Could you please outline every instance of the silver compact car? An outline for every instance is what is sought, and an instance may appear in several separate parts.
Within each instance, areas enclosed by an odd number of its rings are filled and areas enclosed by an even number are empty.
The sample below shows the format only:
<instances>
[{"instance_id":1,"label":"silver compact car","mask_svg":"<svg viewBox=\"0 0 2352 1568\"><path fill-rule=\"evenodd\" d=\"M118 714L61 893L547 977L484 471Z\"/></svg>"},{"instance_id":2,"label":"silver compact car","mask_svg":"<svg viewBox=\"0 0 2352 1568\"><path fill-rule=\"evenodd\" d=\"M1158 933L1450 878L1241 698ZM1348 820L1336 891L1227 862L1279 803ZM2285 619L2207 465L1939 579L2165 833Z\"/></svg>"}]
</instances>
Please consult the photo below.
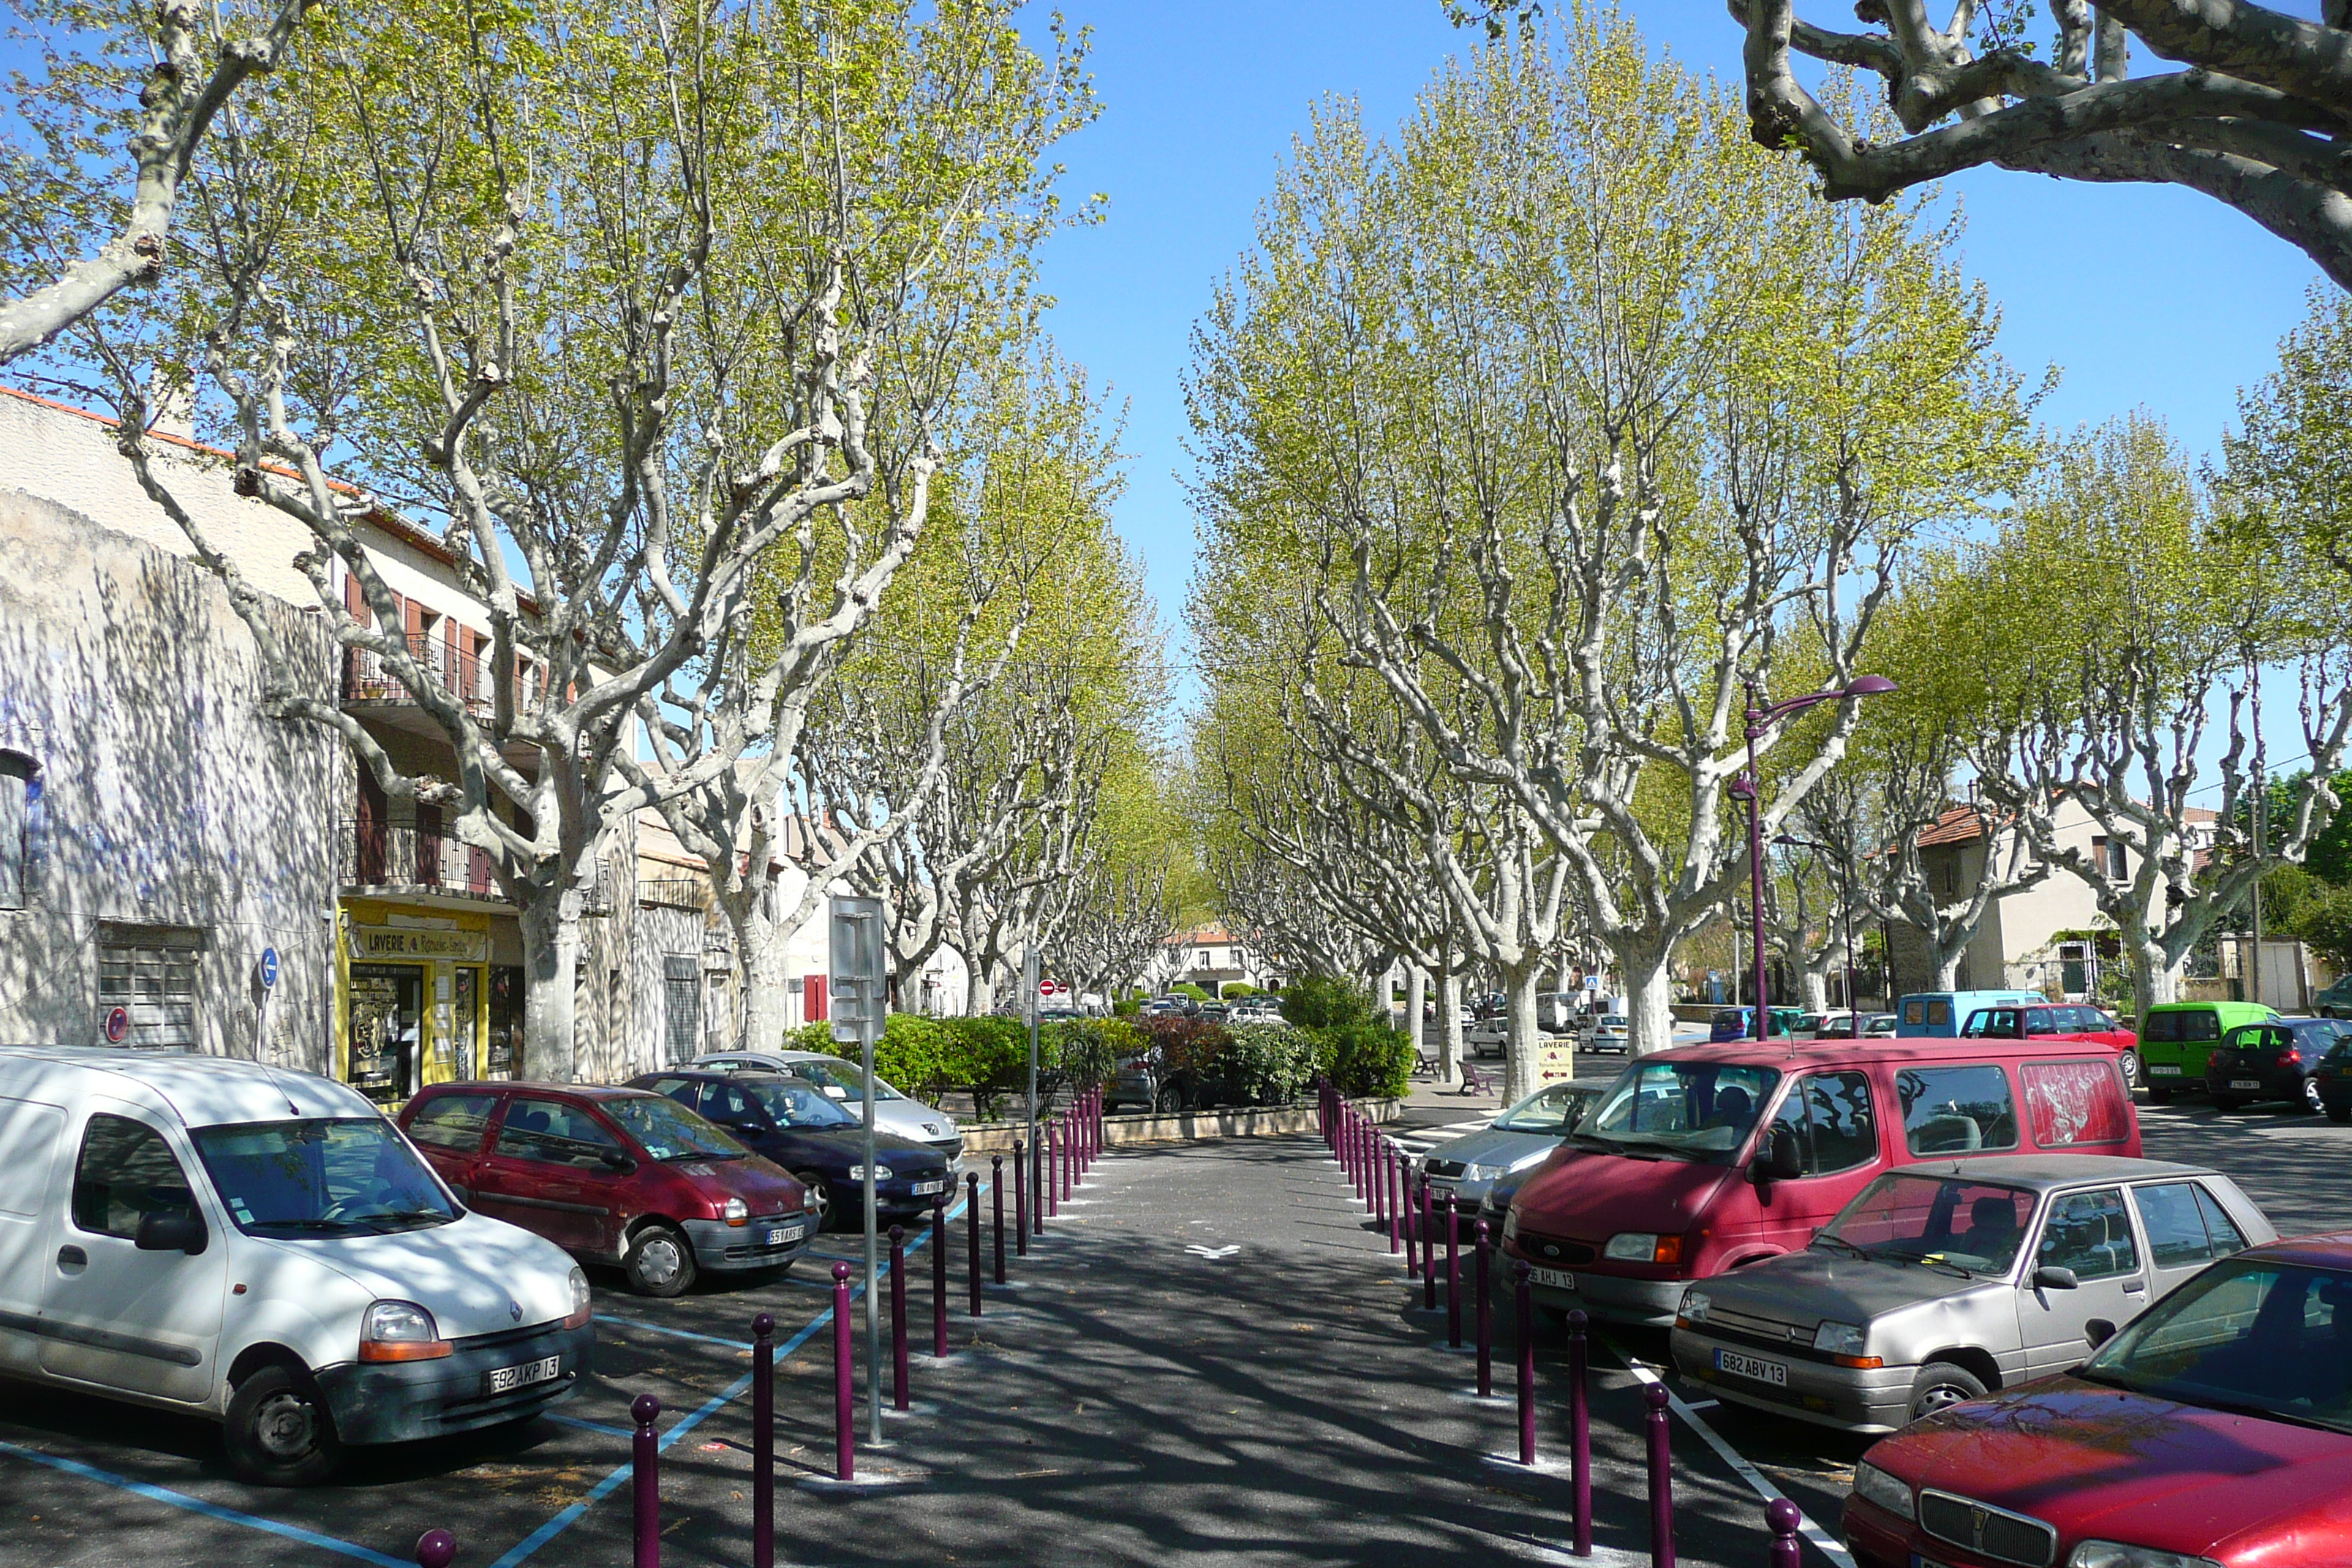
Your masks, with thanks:
<instances>
[{"instance_id":1,"label":"silver compact car","mask_svg":"<svg viewBox=\"0 0 2352 1568\"><path fill-rule=\"evenodd\" d=\"M1538 1164L1561 1142L1586 1108L1614 1080L1611 1079L1578 1079L1551 1083L1498 1114L1487 1127L1464 1135L1423 1157L1423 1168L1430 1183L1433 1204L1442 1205L1446 1193L1453 1192L1465 1220L1476 1216L1482 1202L1497 1181L1509 1178L1512 1182Z\"/></svg>"},{"instance_id":2,"label":"silver compact car","mask_svg":"<svg viewBox=\"0 0 2352 1568\"><path fill-rule=\"evenodd\" d=\"M2061 1154L1981 1158L1906 1166L1878 1177L1800 1252L1769 1258L1697 1282L1683 1295L1670 1344L1677 1372L1725 1400L1863 1433L1887 1433L1941 1408L2075 1366L2099 1343L2211 1261L2277 1236L2259 1209L2228 1178L2203 1167L2118 1157Z\"/></svg>"},{"instance_id":3,"label":"silver compact car","mask_svg":"<svg viewBox=\"0 0 2352 1568\"><path fill-rule=\"evenodd\" d=\"M828 1098L842 1103L862 1121L862 1068L846 1059L819 1052L797 1050L745 1050L701 1055L684 1066L701 1070L747 1070L801 1078L816 1085ZM877 1131L920 1142L943 1154L952 1171L960 1161L964 1141L953 1116L899 1091L877 1076L875 1124Z\"/></svg>"}]
</instances>

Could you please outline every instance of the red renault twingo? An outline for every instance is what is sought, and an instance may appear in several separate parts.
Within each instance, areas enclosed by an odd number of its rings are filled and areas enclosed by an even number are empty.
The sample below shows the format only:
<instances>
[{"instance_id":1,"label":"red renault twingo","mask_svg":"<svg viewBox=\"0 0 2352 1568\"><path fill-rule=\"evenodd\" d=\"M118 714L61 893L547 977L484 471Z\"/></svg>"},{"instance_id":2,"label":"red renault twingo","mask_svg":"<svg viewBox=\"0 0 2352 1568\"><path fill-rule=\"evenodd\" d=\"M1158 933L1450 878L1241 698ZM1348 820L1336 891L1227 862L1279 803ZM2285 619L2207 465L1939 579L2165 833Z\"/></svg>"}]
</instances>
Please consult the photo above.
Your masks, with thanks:
<instances>
[{"instance_id":1,"label":"red renault twingo","mask_svg":"<svg viewBox=\"0 0 2352 1568\"><path fill-rule=\"evenodd\" d=\"M1842 1521L1855 1562L1867 1568L2267 1568L2352 1563L2352 1232L2263 1244L2213 1264L2158 1303L2071 1372L1982 1400L1950 1406L1873 1446L1859 1463Z\"/></svg>"},{"instance_id":2,"label":"red renault twingo","mask_svg":"<svg viewBox=\"0 0 2352 1568\"><path fill-rule=\"evenodd\" d=\"M469 1206L541 1235L585 1261L619 1265L637 1292L664 1297L682 1294L701 1273L787 1268L812 1241L821 1220L802 1184L671 1099L642 1089L525 1083L458 1083L427 1087L398 1117L403 1130Z\"/></svg>"}]
</instances>

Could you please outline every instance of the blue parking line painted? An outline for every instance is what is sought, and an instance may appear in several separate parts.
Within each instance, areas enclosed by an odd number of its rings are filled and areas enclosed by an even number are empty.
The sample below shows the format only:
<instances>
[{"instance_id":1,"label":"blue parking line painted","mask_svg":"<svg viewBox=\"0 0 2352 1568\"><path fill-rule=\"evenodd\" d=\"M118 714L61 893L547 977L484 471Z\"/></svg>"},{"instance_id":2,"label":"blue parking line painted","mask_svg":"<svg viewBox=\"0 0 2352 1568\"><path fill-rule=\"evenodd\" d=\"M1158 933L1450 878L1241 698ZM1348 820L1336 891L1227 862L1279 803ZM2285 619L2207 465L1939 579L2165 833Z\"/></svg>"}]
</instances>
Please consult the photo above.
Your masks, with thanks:
<instances>
[{"instance_id":1,"label":"blue parking line painted","mask_svg":"<svg viewBox=\"0 0 2352 1568\"><path fill-rule=\"evenodd\" d=\"M154 1485L109 1472L75 1460L0 1441L0 1452L196 1514L251 1529L385 1568L413 1568L413 1563L302 1528L252 1515Z\"/></svg>"},{"instance_id":2,"label":"blue parking line painted","mask_svg":"<svg viewBox=\"0 0 2352 1568\"><path fill-rule=\"evenodd\" d=\"M633 1467L623 1464L599 1481L585 1496L544 1522L492 1563L489 1568L518 1568L630 1478ZM753 1374L747 1373L698 1409L671 1426L658 1439L658 1447L665 1450L716 1412L751 1389ZM794 1352L834 1320L834 1309L830 1304L788 1339L776 1346L776 1360L782 1361ZM929 1230L906 1249L911 1255L931 1238ZM964 1205L961 1203L948 1210L944 1219L950 1221L961 1215ZM863 1294L863 1283L852 1287L852 1300ZM885 1262L879 1266L877 1279L890 1272ZM712 1340L719 1343L735 1345L740 1342ZM637 1326L649 1326L632 1320L623 1320ZM711 1336L688 1335L692 1338L708 1339Z\"/></svg>"},{"instance_id":3,"label":"blue parking line painted","mask_svg":"<svg viewBox=\"0 0 2352 1568\"><path fill-rule=\"evenodd\" d=\"M628 1438L633 1437L634 1432L627 1427L587 1420L551 1411L541 1411L540 1418L560 1425L594 1433Z\"/></svg>"},{"instance_id":4,"label":"blue parking line painted","mask_svg":"<svg viewBox=\"0 0 2352 1568\"><path fill-rule=\"evenodd\" d=\"M650 1322L622 1315L605 1313L597 1315L595 1321L600 1324L616 1324L656 1333L735 1349L747 1351L753 1348L751 1342L737 1341Z\"/></svg>"}]
</instances>

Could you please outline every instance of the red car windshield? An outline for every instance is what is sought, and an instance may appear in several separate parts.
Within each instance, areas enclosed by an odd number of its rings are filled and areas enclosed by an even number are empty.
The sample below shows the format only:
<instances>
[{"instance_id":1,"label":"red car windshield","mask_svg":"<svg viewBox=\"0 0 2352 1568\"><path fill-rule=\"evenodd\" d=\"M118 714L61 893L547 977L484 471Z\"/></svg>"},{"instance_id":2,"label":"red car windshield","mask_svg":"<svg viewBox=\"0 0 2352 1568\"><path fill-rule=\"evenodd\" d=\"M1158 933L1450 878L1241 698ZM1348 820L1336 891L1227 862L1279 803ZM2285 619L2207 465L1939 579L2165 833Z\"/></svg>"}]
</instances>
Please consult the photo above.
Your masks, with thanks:
<instances>
[{"instance_id":1,"label":"red car windshield","mask_svg":"<svg viewBox=\"0 0 2352 1568\"><path fill-rule=\"evenodd\" d=\"M2352 1432L2352 1273L2245 1259L2214 1265L2154 1307L2093 1356L2078 1373L2084 1379L2180 1403Z\"/></svg>"},{"instance_id":2,"label":"red car windshield","mask_svg":"<svg viewBox=\"0 0 2352 1568\"><path fill-rule=\"evenodd\" d=\"M713 1124L666 1097L648 1095L614 1099L602 1102L601 1109L636 1140L646 1154L657 1161L671 1162L698 1159L733 1159L744 1157L747 1152Z\"/></svg>"}]
</instances>

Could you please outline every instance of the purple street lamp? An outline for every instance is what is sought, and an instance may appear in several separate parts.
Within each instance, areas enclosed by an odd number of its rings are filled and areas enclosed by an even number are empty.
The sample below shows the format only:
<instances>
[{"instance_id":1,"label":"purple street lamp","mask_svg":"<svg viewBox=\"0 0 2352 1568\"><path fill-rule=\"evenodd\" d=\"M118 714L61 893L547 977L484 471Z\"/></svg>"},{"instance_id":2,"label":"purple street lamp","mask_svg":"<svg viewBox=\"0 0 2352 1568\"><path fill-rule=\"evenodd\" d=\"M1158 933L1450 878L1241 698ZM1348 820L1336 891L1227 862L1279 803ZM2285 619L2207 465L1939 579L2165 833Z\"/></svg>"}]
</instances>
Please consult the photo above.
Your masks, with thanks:
<instances>
[{"instance_id":1,"label":"purple street lamp","mask_svg":"<svg viewBox=\"0 0 2352 1568\"><path fill-rule=\"evenodd\" d=\"M1895 691L1895 683L1880 676L1863 676L1843 689L1821 691L1760 708L1755 683L1746 681L1747 703L1745 710L1748 764L1745 772L1734 779L1728 789L1733 797L1748 802L1751 878L1751 922L1755 1037L1760 1042L1769 1039L1769 1010L1766 1004L1767 972L1763 925L1764 877L1759 795L1755 742L1783 719L1820 704Z\"/></svg>"}]
</instances>

